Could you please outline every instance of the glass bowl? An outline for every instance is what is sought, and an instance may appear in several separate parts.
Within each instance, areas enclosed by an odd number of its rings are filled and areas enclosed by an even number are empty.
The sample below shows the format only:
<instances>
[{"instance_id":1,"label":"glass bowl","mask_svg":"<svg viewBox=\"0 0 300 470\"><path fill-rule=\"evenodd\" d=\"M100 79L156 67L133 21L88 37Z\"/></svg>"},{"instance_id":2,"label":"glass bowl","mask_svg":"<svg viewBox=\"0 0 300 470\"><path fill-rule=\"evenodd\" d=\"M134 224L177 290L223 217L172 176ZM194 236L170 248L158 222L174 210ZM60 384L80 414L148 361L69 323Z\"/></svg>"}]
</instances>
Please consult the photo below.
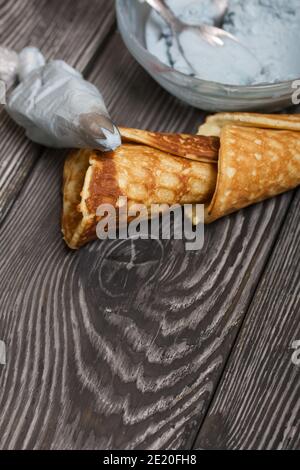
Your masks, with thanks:
<instances>
[{"instance_id":1,"label":"glass bowl","mask_svg":"<svg viewBox=\"0 0 300 470\"><path fill-rule=\"evenodd\" d=\"M176 97L193 106L208 111L277 111L292 105L292 95L295 90L292 87L293 81L287 81L274 84L268 84L248 86L232 86L203 80L186 75L171 68L163 63L147 50L145 42L145 26L150 10L148 5L137 0L116 0L116 7L118 27L127 48L135 58L152 77L164 88Z\"/></svg>"}]
</instances>

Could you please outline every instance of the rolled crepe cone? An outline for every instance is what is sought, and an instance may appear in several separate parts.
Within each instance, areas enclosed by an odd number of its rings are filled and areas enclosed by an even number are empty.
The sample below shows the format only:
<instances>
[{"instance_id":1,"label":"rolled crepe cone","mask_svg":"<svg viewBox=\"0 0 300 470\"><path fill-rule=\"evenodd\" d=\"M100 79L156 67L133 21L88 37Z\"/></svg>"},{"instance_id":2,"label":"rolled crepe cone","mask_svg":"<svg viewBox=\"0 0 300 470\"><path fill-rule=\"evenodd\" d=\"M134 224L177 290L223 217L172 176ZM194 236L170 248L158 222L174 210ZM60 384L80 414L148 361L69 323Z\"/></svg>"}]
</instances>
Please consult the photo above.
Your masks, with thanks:
<instances>
[{"instance_id":1,"label":"rolled crepe cone","mask_svg":"<svg viewBox=\"0 0 300 470\"><path fill-rule=\"evenodd\" d=\"M218 160L218 153L220 146L220 142L219 138L213 137L204 137L200 135L178 134L163 133L153 132L136 129L118 127L122 138L122 142L132 142L149 146L156 149L170 153L173 155L184 157L192 160L210 163Z\"/></svg>"},{"instance_id":2,"label":"rolled crepe cone","mask_svg":"<svg viewBox=\"0 0 300 470\"><path fill-rule=\"evenodd\" d=\"M213 163L199 162L171 155L156 149L142 145L124 144L115 151L107 153L86 150L74 151L67 158L64 169L64 202L62 224L62 228L65 240L69 247L75 249L96 238L96 226L100 219L96 214L98 207L102 204L110 204L116 208L120 196L127 197L129 209L134 204L143 204L149 209L152 204L183 204L204 203L210 200L215 189L217 173L217 165Z\"/></svg>"},{"instance_id":3,"label":"rolled crepe cone","mask_svg":"<svg viewBox=\"0 0 300 470\"><path fill-rule=\"evenodd\" d=\"M206 206L205 217L205 222L210 223L224 216L255 203L259 202L297 187L300 183L300 132L265 129L228 124L221 128L220 153L219 158L217 183L215 192L211 202ZM260 122L265 124L264 116L260 116ZM193 221L196 225L199 221L194 217ZM293 124L297 127L298 121ZM291 121L284 119L285 123Z\"/></svg>"}]
</instances>

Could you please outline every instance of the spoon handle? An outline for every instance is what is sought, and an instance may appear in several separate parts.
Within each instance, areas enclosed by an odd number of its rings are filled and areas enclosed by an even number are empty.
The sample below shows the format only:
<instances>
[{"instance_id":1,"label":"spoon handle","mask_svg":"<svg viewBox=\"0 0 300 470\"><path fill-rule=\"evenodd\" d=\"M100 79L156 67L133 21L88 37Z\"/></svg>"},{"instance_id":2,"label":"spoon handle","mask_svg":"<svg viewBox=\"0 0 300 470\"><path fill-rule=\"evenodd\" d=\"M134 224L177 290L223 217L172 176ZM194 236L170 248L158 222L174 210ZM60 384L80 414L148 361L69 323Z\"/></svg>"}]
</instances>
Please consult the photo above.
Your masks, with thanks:
<instances>
[{"instance_id":1,"label":"spoon handle","mask_svg":"<svg viewBox=\"0 0 300 470\"><path fill-rule=\"evenodd\" d=\"M191 63L188 60L185 55L184 51L180 42L179 35L185 28L185 26L175 15L166 4L164 0L145 0L153 9L159 13L161 17L165 20L171 29L174 38L177 44L179 52L186 63L190 69L192 74L195 74L195 70Z\"/></svg>"},{"instance_id":2,"label":"spoon handle","mask_svg":"<svg viewBox=\"0 0 300 470\"><path fill-rule=\"evenodd\" d=\"M147 3L163 17L167 23L172 27L170 28L177 30L179 25L180 25L180 21L178 19L164 1L165 0L146 0L146 4Z\"/></svg>"}]
</instances>

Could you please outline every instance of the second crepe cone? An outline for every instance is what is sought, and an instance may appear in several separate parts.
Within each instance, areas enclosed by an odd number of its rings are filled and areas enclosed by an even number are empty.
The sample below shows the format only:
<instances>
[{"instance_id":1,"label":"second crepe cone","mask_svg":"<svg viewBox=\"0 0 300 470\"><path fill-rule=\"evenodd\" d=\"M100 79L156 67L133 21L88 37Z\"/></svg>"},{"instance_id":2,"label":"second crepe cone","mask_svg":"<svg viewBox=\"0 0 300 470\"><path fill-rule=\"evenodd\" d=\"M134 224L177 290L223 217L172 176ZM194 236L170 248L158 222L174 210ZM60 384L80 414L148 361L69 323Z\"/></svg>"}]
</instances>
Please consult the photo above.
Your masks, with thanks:
<instances>
[{"instance_id":1,"label":"second crepe cone","mask_svg":"<svg viewBox=\"0 0 300 470\"><path fill-rule=\"evenodd\" d=\"M210 223L222 217L237 211L243 208L295 188L300 184L300 115L269 115L246 113L221 113L209 117L204 125L199 128L199 133L220 136L220 147L217 183L213 198L210 203L206 205L205 223ZM194 224L199 223L194 217Z\"/></svg>"}]
</instances>

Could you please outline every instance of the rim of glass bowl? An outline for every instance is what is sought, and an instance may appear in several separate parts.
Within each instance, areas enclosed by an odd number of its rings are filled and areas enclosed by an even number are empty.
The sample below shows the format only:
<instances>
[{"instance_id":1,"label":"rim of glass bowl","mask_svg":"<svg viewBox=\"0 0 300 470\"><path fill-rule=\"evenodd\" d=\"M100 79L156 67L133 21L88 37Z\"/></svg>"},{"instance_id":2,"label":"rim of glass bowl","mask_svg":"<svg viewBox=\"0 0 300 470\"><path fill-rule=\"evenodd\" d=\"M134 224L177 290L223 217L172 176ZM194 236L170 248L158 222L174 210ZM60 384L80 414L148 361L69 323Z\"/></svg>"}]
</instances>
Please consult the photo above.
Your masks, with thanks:
<instances>
[{"instance_id":1,"label":"rim of glass bowl","mask_svg":"<svg viewBox=\"0 0 300 470\"><path fill-rule=\"evenodd\" d=\"M293 89L292 85L295 81L300 80L300 77L292 80L281 81L274 83L266 83L251 85L233 85L217 82L204 80L196 77L192 77L174 69L161 61L140 43L140 42L127 26L126 19L126 14L122 12L128 8L125 6L127 0L116 0L117 21L122 34L128 38L133 42L136 48L136 52L139 53L139 60L141 60L146 68L145 60L145 56L149 58L155 64L156 64L159 70L163 71L163 77L173 83L174 83L174 78L178 85L187 86L193 88L201 86L212 91L220 92L222 88L226 94L234 93L235 97L246 94L251 95L255 94L257 99L258 95L266 92L273 93L281 91L286 94L289 89L292 95ZM167 76L167 73L172 74L172 79ZM133 2L138 0L129 0Z\"/></svg>"}]
</instances>

